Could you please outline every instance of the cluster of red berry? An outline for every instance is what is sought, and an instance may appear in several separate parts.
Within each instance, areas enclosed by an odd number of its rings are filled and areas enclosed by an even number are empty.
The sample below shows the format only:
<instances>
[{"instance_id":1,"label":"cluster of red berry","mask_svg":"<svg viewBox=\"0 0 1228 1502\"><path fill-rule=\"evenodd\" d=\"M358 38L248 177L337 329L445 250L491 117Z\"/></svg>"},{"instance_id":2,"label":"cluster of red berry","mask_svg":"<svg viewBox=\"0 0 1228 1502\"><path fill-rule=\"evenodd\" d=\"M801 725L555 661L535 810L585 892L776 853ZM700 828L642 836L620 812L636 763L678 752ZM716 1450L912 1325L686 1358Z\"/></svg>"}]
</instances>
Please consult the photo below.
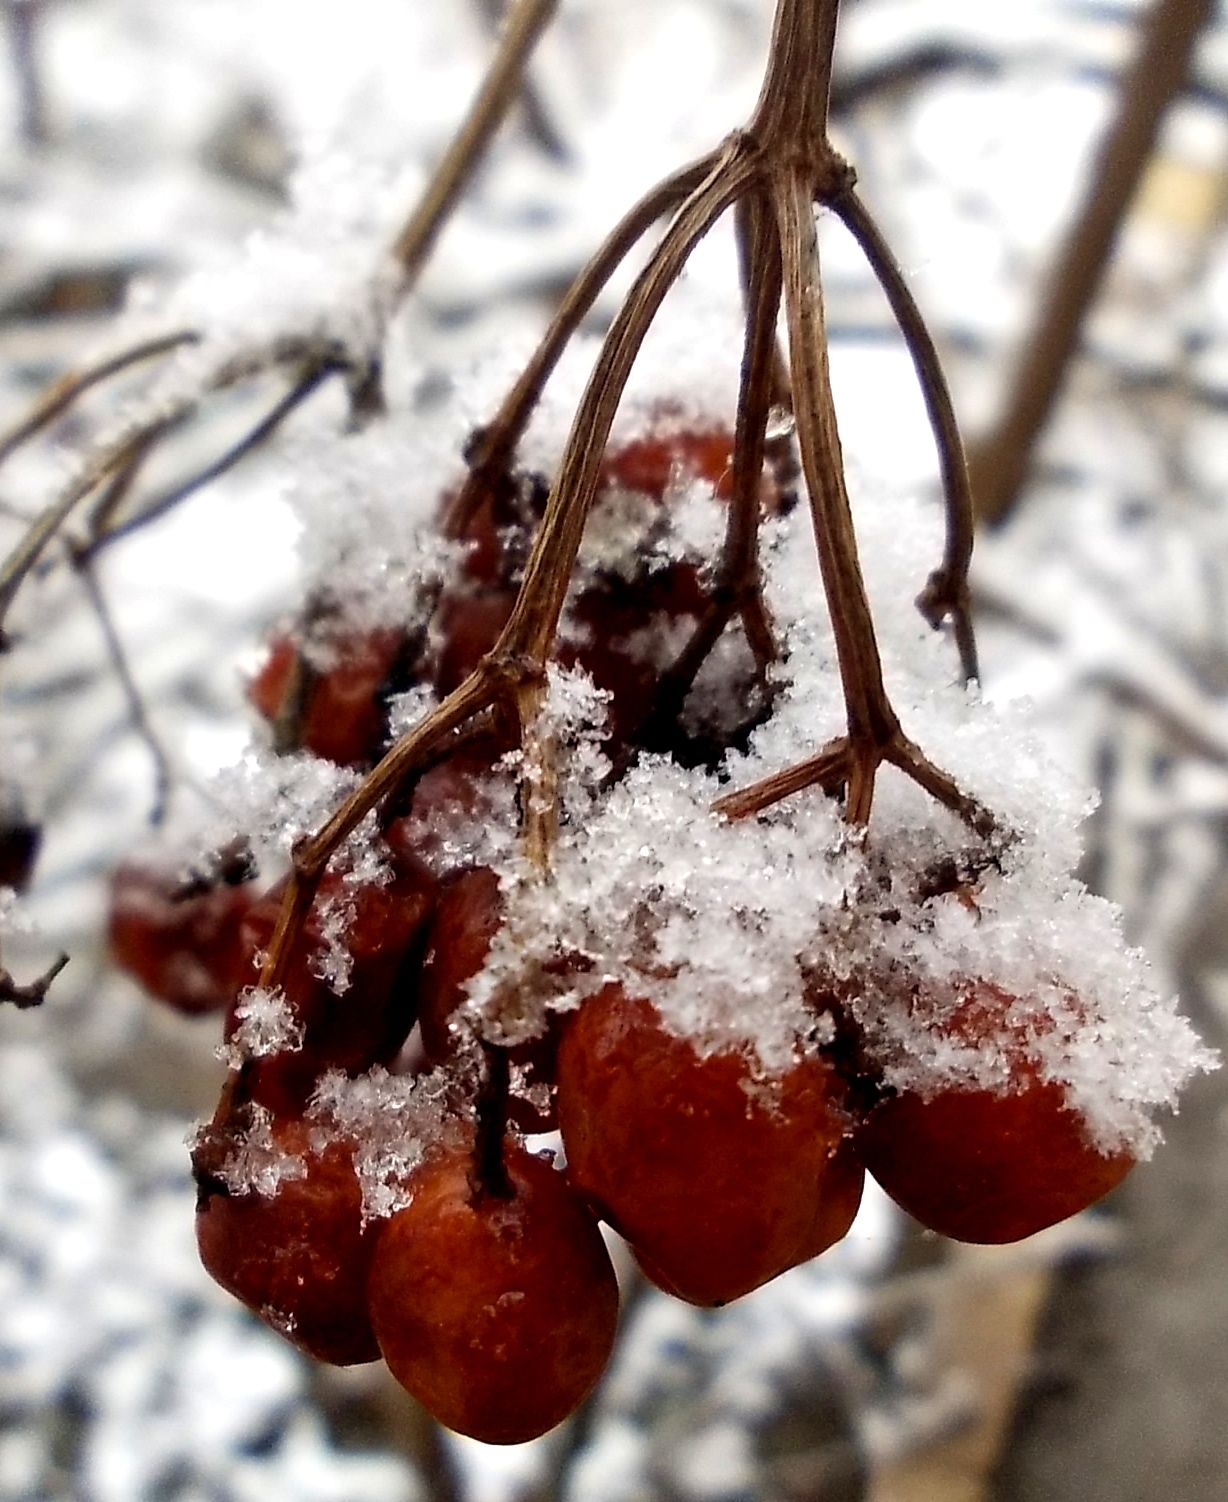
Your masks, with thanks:
<instances>
[{"instance_id":1,"label":"cluster of red berry","mask_svg":"<svg viewBox=\"0 0 1228 1502\"><path fill-rule=\"evenodd\" d=\"M646 1275L661 1288L701 1306L731 1301L829 1247L850 1229L866 1172L930 1228L972 1241L1004 1241L1024 1236L1095 1201L1128 1171L1129 1156L1101 1154L1061 1088L1039 1074L1028 1035L1011 1031L1012 997L978 982L933 1022L963 1044L999 1051L993 1087L908 1088L887 1082L889 1060L877 1054L860 987L814 980L811 1034L798 1038L789 1067L765 1072L749 1049L705 1050L670 1027L651 990L596 978L579 1007L551 1013L537 1035L503 1048L482 1041L467 1002L504 923L504 896L496 870L423 835L441 809L481 810L486 782L513 742L494 724L422 774L383 823L390 876L358 884L333 871L325 876L274 997L252 989L281 911L282 886L263 891L241 857L221 860L215 877L178 884L163 870L131 864L113 882L112 953L155 995L188 1013L227 1008L226 1033L236 1062L221 1111L197 1148L200 1253L212 1276L309 1354L341 1365L383 1358L400 1382L448 1427L493 1442L518 1442L545 1431L571 1412L598 1378L614 1342L618 1291L597 1220L624 1236ZM545 487L523 475L492 491L458 529L464 557L425 624L332 635L326 662L290 635L277 637L249 692L280 746L363 769L385 748L392 697L417 685L443 696L473 669L506 624ZM676 717L661 741L659 657L634 641L646 622L690 623L711 595L700 566L668 550L626 577L589 568L570 599L558 657L591 677L608 699L607 743L615 769L645 744L692 764L715 753ZM432 1071L450 1082L434 1136L409 1155L393 1213L366 1214L355 1140L319 1104L325 1076L360 1077L373 1071ZM635 493L664 513L682 475L726 495L732 440L727 432L664 429L610 451L602 493ZM323 961L331 910L346 912L347 984L339 995ZM566 1156L565 1172L526 1148L518 1134L559 1130ZM265 1180L250 1165L257 1145L275 1169Z\"/></svg>"}]
</instances>

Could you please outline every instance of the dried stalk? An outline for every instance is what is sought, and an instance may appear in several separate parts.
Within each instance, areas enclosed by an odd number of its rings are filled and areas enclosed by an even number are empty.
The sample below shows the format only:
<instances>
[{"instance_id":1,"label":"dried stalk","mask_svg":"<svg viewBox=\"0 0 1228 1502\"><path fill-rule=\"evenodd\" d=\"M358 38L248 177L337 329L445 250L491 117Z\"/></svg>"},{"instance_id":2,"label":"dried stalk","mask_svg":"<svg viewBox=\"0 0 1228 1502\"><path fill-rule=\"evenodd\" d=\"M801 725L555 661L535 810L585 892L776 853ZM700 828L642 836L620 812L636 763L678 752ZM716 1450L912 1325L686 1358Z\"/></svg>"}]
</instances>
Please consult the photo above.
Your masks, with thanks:
<instances>
[{"instance_id":1,"label":"dried stalk","mask_svg":"<svg viewBox=\"0 0 1228 1502\"><path fill-rule=\"evenodd\" d=\"M1048 278L1045 299L1013 375L1007 407L988 436L972 449L970 465L978 515L985 523L1003 523L1019 499L1038 440L1052 414L1080 340L1084 323L1102 282L1121 227L1152 154L1166 113L1182 92L1198 39L1216 11L1213 0L1156 0L1144 22L1140 47L1121 89L1121 107L1096 161L1089 168L1087 194Z\"/></svg>"},{"instance_id":2,"label":"dried stalk","mask_svg":"<svg viewBox=\"0 0 1228 1502\"><path fill-rule=\"evenodd\" d=\"M342 370L351 377L352 404L357 416L368 415L380 405L377 364L356 371L344 351L303 340L290 340L276 347L246 352L218 369L197 393L178 399L169 410L139 424L91 457L80 473L41 514L0 567L0 648L4 643L3 624L16 594L44 551L85 498L160 439L171 428L193 414L208 395L270 369L283 368L296 372L291 392L258 431L265 438L317 382L317 376ZM527 58L557 8L557 0L516 0L479 93L420 201L390 248L390 259L400 268L394 304L410 292L442 228L517 95ZM54 389L0 444L0 463L16 446L66 410L86 390L120 370L200 338L196 332L182 332L137 346ZM157 503L124 525L128 531L163 514L167 506ZM198 483L187 481L189 494Z\"/></svg>"},{"instance_id":3,"label":"dried stalk","mask_svg":"<svg viewBox=\"0 0 1228 1502\"><path fill-rule=\"evenodd\" d=\"M884 292L911 356L938 450L946 507L946 538L943 562L930 576L917 602L923 616L936 630L950 618L966 684L980 679L968 588L968 572L972 554L975 514L967 461L950 391L931 335L897 261L874 220L851 186L830 204L857 241Z\"/></svg>"},{"instance_id":4,"label":"dried stalk","mask_svg":"<svg viewBox=\"0 0 1228 1502\"><path fill-rule=\"evenodd\" d=\"M815 203L848 204L853 174L827 142L826 118L838 0L779 0L764 88L748 129L731 135L716 153L661 184L622 221L580 277L497 418L475 443L470 479L449 520L459 528L486 485L507 477L516 441L566 343L623 255L673 205L673 217L612 322L576 412L515 605L497 644L462 685L397 743L319 832L299 849L261 977L262 986L276 986L328 860L369 811L391 798L476 715L495 710L517 724L525 759L524 838L529 858L544 877L548 873L557 802L553 751L542 725L546 670L619 400L646 333L695 246L729 208L739 205L748 311L734 454L733 489L717 605L697 632L686 666L714 641L733 612L758 599L758 506L768 415L783 383L776 349L778 309L784 302L796 433L835 640L848 732L811 759L717 801L716 813L743 818L811 785L845 793L845 818L859 828L869 821L877 768L889 760L984 837L996 833L995 820L905 736L886 692L847 493L829 374L814 216ZM955 501L940 600L952 612L966 600L967 540ZM930 402L940 409L945 389L910 298L901 317ZM760 619L743 614L766 659L776 650L760 600ZM218 1107L222 1118L243 1093L241 1069ZM893 265L870 234L867 241L876 269ZM944 459L959 454L947 435Z\"/></svg>"}]
</instances>

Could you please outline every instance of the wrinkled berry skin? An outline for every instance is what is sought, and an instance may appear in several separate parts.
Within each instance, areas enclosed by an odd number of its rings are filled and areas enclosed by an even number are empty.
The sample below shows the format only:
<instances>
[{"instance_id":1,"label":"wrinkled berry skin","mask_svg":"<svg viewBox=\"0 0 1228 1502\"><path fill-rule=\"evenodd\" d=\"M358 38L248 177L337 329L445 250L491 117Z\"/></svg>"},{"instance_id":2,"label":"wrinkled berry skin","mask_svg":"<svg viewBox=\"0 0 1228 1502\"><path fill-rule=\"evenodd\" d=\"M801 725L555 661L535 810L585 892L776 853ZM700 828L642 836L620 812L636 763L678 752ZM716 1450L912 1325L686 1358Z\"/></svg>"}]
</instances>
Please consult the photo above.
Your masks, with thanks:
<instances>
[{"instance_id":1,"label":"wrinkled berry skin","mask_svg":"<svg viewBox=\"0 0 1228 1502\"><path fill-rule=\"evenodd\" d=\"M560 1173L513 1142L505 1143L505 1164L513 1193L506 1199L475 1187L472 1147L441 1148L414 1174L412 1203L391 1217L380 1233L369 1281L371 1320L391 1374L440 1422L457 1432L493 1444L521 1443L548 1431L572 1413L595 1384L611 1353L617 1325L618 1293L614 1272L597 1225Z\"/></svg>"},{"instance_id":2,"label":"wrinkled berry skin","mask_svg":"<svg viewBox=\"0 0 1228 1502\"><path fill-rule=\"evenodd\" d=\"M218 1010L230 1003L244 978L245 956L241 940L241 927L255 900L253 882L231 885L223 881L191 890L182 890L178 872L133 862L120 866L111 877L108 940L112 960L145 987L151 994L181 1013L192 1015Z\"/></svg>"},{"instance_id":3,"label":"wrinkled berry skin","mask_svg":"<svg viewBox=\"0 0 1228 1502\"><path fill-rule=\"evenodd\" d=\"M349 1145L337 1141L322 1149L312 1147L305 1123L291 1120L273 1128L278 1145L286 1152L303 1155L304 1176L282 1180L273 1196L233 1192L207 1182L199 1195L196 1225L198 1248L204 1267L216 1281L294 1345L319 1360L343 1366L375 1361L380 1356L367 1312L366 1287L377 1225L362 1226L361 1195Z\"/></svg>"},{"instance_id":4,"label":"wrinkled berry skin","mask_svg":"<svg viewBox=\"0 0 1228 1502\"><path fill-rule=\"evenodd\" d=\"M402 659L408 647L404 633L388 628L361 633L350 632L334 645L335 665L320 673L309 667L292 638L281 634L271 641L266 659L247 687L248 700L267 721L274 724L287 715L293 732L281 751L306 750L343 766L365 767L379 756L387 736L386 694L398 686L405 688Z\"/></svg>"},{"instance_id":5,"label":"wrinkled berry skin","mask_svg":"<svg viewBox=\"0 0 1228 1502\"><path fill-rule=\"evenodd\" d=\"M927 1228L963 1242L995 1244L1017 1241L1073 1215L1099 1200L1123 1180L1134 1162L1129 1154L1102 1155L1091 1143L1081 1117L1067 1106L1061 1086L1025 1077L1005 1096L985 1090L941 1090L927 1097L906 1091L884 1099L869 1113L856 1138L868 1171L892 1199Z\"/></svg>"},{"instance_id":6,"label":"wrinkled berry skin","mask_svg":"<svg viewBox=\"0 0 1228 1502\"><path fill-rule=\"evenodd\" d=\"M668 1032L653 1004L612 984L587 1000L565 1027L558 1058L558 1112L570 1179L600 1214L629 1241L646 1273L663 1289L700 1306L732 1301L827 1248L848 1232L860 1200L864 1172L847 1140L843 1085L819 1054L805 1054L777 1081L758 1086L746 1057L735 1050L700 1058L691 1043Z\"/></svg>"}]
</instances>

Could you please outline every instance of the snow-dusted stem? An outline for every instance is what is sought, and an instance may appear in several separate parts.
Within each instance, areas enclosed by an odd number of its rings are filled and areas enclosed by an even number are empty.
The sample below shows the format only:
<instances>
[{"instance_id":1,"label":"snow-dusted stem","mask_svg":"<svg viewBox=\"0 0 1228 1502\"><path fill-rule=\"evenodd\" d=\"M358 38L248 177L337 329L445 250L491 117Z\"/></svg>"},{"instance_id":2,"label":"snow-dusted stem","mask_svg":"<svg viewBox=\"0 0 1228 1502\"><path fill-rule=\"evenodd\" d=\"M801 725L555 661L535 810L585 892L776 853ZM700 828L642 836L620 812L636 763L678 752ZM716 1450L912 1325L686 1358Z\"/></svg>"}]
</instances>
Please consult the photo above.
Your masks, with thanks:
<instances>
[{"instance_id":1,"label":"snow-dusted stem","mask_svg":"<svg viewBox=\"0 0 1228 1502\"><path fill-rule=\"evenodd\" d=\"M785 299L798 444L812 512L821 573L831 618L848 722L851 761L846 815L853 824L864 824L869 818L876 770L884 748L898 732L898 722L887 698L871 612L860 567L831 388L813 206L814 188L804 175L796 171L783 179L775 197L782 248Z\"/></svg>"},{"instance_id":2,"label":"snow-dusted stem","mask_svg":"<svg viewBox=\"0 0 1228 1502\"><path fill-rule=\"evenodd\" d=\"M665 295L678 278L693 249L744 190L755 169L741 137L733 137L703 182L686 200L610 326L569 431L558 474L525 573L523 585L508 623L494 650L495 658L512 662L524 657L543 669L552 646L589 511L596 492L602 458L621 396L640 348Z\"/></svg>"},{"instance_id":3,"label":"snow-dusted stem","mask_svg":"<svg viewBox=\"0 0 1228 1502\"><path fill-rule=\"evenodd\" d=\"M55 381L28 413L0 438L0 463L4 462L18 447L53 422L90 389L131 367L162 356L199 340L199 335L192 331L181 331L139 342L78 372L71 373Z\"/></svg>"},{"instance_id":4,"label":"snow-dusted stem","mask_svg":"<svg viewBox=\"0 0 1228 1502\"><path fill-rule=\"evenodd\" d=\"M966 683L979 679L979 666L971 618L968 582L975 523L973 499L964 447L950 393L935 344L899 265L878 226L850 185L848 190L832 199L830 204L857 241L886 296L912 360L938 450L946 507L946 539L942 564L931 575L916 604L929 623L937 629L950 618Z\"/></svg>"}]
</instances>

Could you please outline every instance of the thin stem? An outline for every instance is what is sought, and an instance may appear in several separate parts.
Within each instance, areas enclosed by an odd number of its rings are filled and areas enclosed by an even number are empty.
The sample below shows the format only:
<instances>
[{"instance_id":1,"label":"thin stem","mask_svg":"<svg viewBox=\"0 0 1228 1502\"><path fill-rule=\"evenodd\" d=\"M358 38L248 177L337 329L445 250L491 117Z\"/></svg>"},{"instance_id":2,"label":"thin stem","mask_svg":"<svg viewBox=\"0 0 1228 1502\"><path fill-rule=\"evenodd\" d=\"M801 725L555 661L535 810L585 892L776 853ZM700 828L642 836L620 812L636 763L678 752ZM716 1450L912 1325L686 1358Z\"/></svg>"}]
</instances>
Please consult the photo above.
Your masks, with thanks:
<instances>
[{"instance_id":1,"label":"thin stem","mask_svg":"<svg viewBox=\"0 0 1228 1502\"><path fill-rule=\"evenodd\" d=\"M749 817L809 787L818 786L828 793L836 792L846 780L850 758L848 738L842 736L832 741L814 756L715 800L711 806L713 812L733 821Z\"/></svg>"},{"instance_id":2,"label":"thin stem","mask_svg":"<svg viewBox=\"0 0 1228 1502\"><path fill-rule=\"evenodd\" d=\"M781 296L780 258L774 227L761 200L746 197L739 204L748 238L746 303L747 312L734 445L730 500L718 582L687 644L656 685L651 709L630 739L651 747L667 725L676 718L699 672L734 615L741 613L762 683L766 686L768 667L779 655L761 594L758 567L758 537L766 428L778 377L776 328Z\"/></svg>"},{"instance_id":3,"label":"thin stem","mask_svg":"<svg viewBox=\"0 0 1228 1502\"><path fill-rule=\"evenodd\" d=\"M474 1152L475 1194L478 1199L488 1194L494 1198L511 1199L514 1195L514 1189L507 1171L504 1153L510 1079L509 1059L507 1049L484 1041L482 1048L486 1067L484 1080L477 1103L477 1127Z\"/></svg>"},{"instance_id":4,"label":"thin stem","mask_svg":"<svg viewBox=\"0 0 1228 1502\"><path fill-rule=\"evenodd\" d=\"M163 821L171 785L171 766L166 752L154 730L142 695L133 675L126 653L90 559L79 553L73 556L73 563L98 621L111 662L128 704L132 726L148 748L154 769L154 796L150 814L150 822L156 826Z\"/></svg>"},{"instance_id":5,"label":"thin stem","mask_svg":"<svg viewBox=\"0 0 1228 1502\"><path fill-rule=\"evenodd\" d=\"M799 448L810 502L822 576L831 616L854 760L849 799L849 819L857 824L868 819L876 757L899 728L886 694L872 617L859 564L855 532L844 478L843 459L831 389L817 243L810 184L796 172L779 186L776 202L784 265L784 288Z\"/></svg>"},{"instance_id":6,"label":"thin stem","mask_svg":"<svg viewBox=\"0 0 1228 1502\"><path fill-rule=\"evenodd\" d=\"M426 191L392 246L392 256L401 268L402 291L411 286L429 255L441 228L453 210L477 164L520 91L524 68L539 38L555 14L559 0L516 0L502 31L497 52L465 120L453 138Z\"/></svg>"},{"instance_id":7,"label":"thin stem","mask_svg":"<svg viewBox=\"0 0 1228 1502\"><path fill-rule=\"evenodd\" d=\"M1037 442L1052 413L1080 341L1084 321L1102 282L1121 226L1152 154L1165 113L1182 93L1197 40L1217 10L1212 0L1156 0L1143 24L1141 45L1121 89L1121 107L1096 161L1090 164L1084 201L1048 277L1044 301L1014 373L1007 407L986 440L974 445L970 456L973 488L979 516L989 524L1002 523L1013 508L1023 487Z\"/></svg>"},{"instance_id":8,"label":"thin stem","mask_svg":"<svg viewBox=\"0 0 1228 1502\"><path fill-rule=\"evenodd\" d=\"M665 296L678 277L695 246L742 191L755 170L742 138L737 137L725 148L704 182L686 200L610 326L573 421L558 473L526 570L523 585L508 623L495 649L495 655L511 660L522 654L543 665L552 643L597 483L606 443L623 390L640 347Z\"/></svg>"},{"instance_id":9,"label":"thin stem","mask_svg":"<svg viewBox=\"0 0 1228 1502\"><path fill-rule=\"evenodd\" d=\"M461 531L490 484L507 473L516 447L550 377L566 347L625 257L662 216L676 207L705 180L717 159L712 153L674 173L652 188L621 220L573 282L532 356L505 398L495 418L476 437L469 458L470 474L450 507L444 530L453 537Z\"/></svg>"},{"instance_id":10,"label":"thin stem","mask_svg":"<svg viewBox=\"0 0 1228 1502\"><path fill-rule=\"evenodd\" d=\"M191 331L181 331L139 343L80 372L67 375L56 381L36 403L26 416L0 438L0 463L4 462L18 447L59 417L92 387L135 365L168 353L187 344L198 343L199 335Z\"/></svg>"},{"instance_id":11,"label":"thin stem","mask_svg":"<svg viewBox=\"0 0 1228 1502\"><path fill-rule=\"evenodd\" d=\"M571 155L542 101L540 92L527 77L522 80L519 103L528 134L546 156L558 163L568 163ZM478 0L478 5L489 23L497 29L502 25L505 9L502 0Z\"/></svg>"},{"instance_id":12,"label":"thin stem","mask_svg":"<svg viewBox=\"0 0 1228 1502\"><path fill-rule=\"evenodd\" d=\"M886 296L912 360L938 450L946 507L946 538L942 564L931 575L917 603L926 620L937 629L948 616L952 622L966 683L980 678L970 607L968 576L973 546L975 519L973 498L961 433L936 346L897 261L878 226L851 186L829 203L857 241Z\"/></svg>"},{"instance_id":13,"label":"thin stem","mask_svg":"<svg viewBox=\"0 0 1228 1502\"><path fill-rule=\"evenodd\" d=\"M183 403L173 414L117 440L83 468L81 472L36 519L18 544L0 566L0 650L5 644L4 622L18 590L49 544L80 503L107 476L121 469L140 451L153 433L161 434L180 420L191 404Z\"/></svg>"},{"instance_id":14,"label":"thin stem","mask_svg":"<svg viewBox=\"0 0 1228 1502\"><path fill-rule=\"evenodd\" d=\"M101 530L80 550L86 559L92 559L111 545L165 515L199 490L227 472L270 437L294 411L308 399L339 367L322 364L305 372L288 392L282 396L263 418L240 439L214 461L141 507L139 511Z\"/></svg>"}]
</instances>

